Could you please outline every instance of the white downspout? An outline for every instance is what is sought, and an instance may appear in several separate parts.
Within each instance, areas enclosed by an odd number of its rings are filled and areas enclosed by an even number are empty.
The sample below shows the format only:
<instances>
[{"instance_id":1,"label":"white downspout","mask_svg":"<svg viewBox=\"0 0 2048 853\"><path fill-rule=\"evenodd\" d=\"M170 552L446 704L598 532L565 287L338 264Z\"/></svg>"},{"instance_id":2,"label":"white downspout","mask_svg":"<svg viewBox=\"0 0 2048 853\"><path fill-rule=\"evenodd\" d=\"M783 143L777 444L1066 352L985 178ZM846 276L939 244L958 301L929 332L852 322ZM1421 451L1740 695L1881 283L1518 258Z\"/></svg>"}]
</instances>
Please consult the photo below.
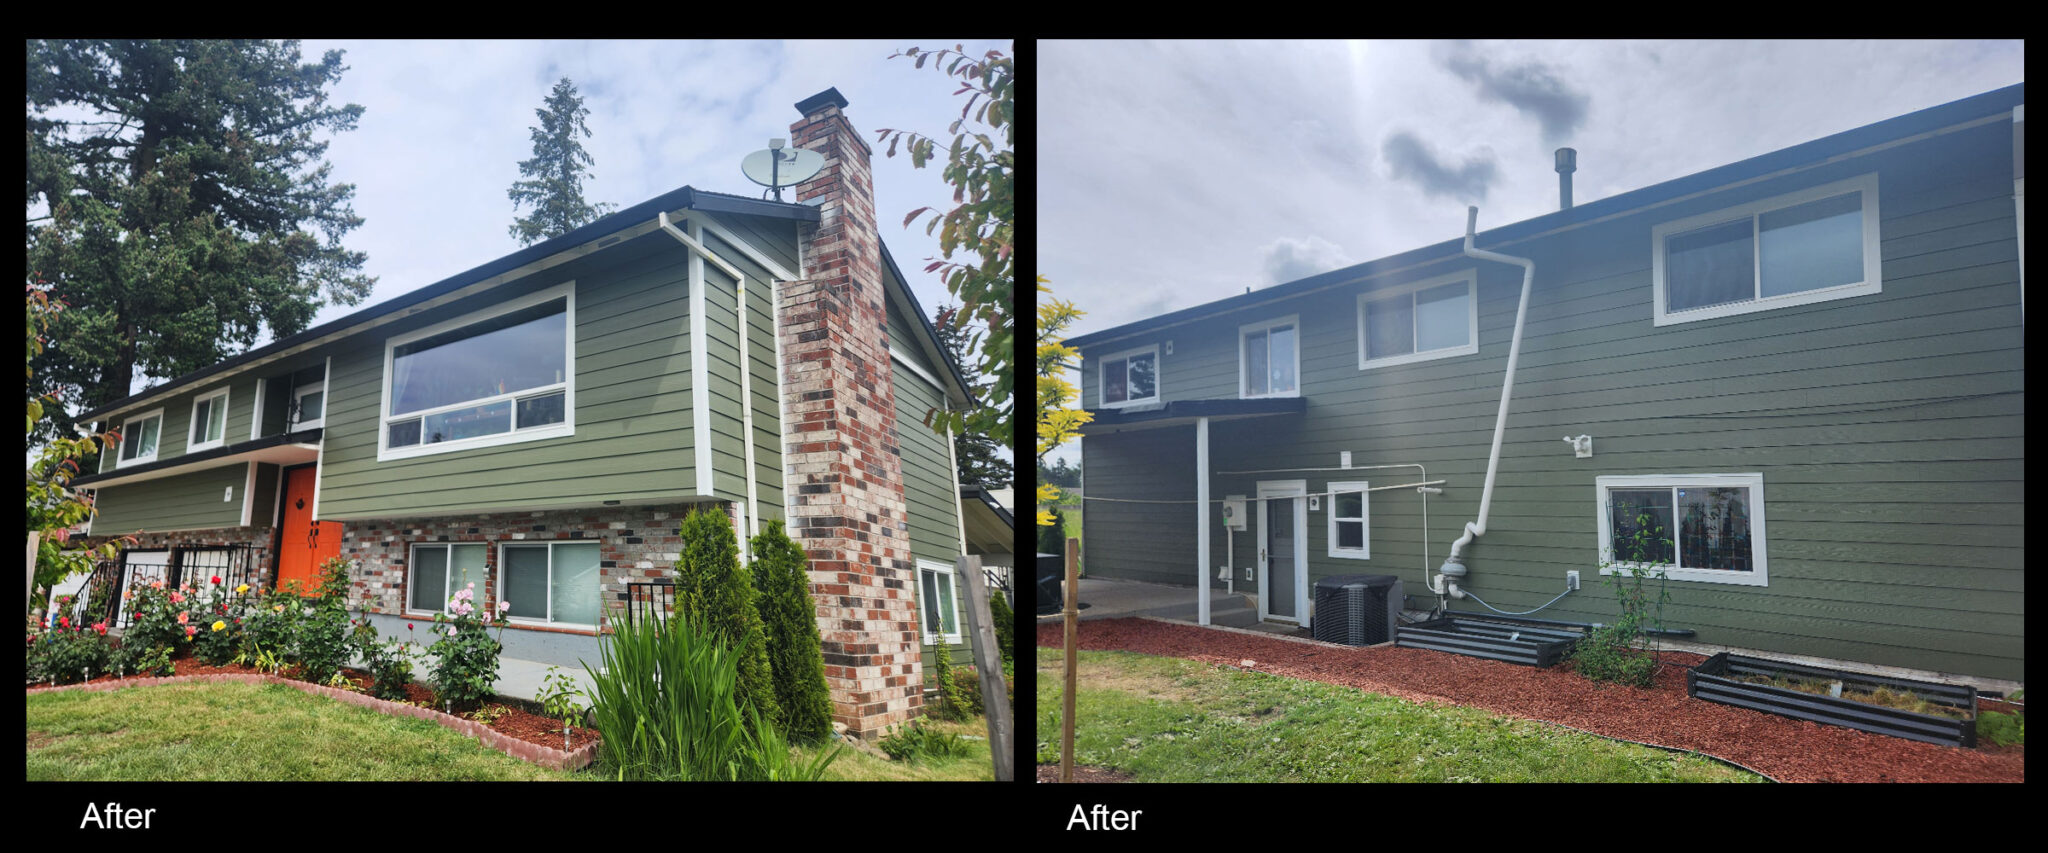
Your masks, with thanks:
<instances>
[{"instance_id":1,"label":"white downspout","mask_svg":"<svg viewBox=\"0 0 2048 853\"><path fill-rule=\"evenodd\" d=\"M1464 525L1464 534L1452 543L1450 554L1440 571L1445 578L1448 595L1461 599L1464 595L1455 582L1467 573L1460 559L1462 550L1474 537L1484 534L1497 473L1499 456L1533 281L1534 264L1531 260L1474 248L1477 206L1468 206L1468 224L1462 251L1468 257L1521 266L1525 271L1505 374L1477 520Z\"/></svg>"}]
</instances>

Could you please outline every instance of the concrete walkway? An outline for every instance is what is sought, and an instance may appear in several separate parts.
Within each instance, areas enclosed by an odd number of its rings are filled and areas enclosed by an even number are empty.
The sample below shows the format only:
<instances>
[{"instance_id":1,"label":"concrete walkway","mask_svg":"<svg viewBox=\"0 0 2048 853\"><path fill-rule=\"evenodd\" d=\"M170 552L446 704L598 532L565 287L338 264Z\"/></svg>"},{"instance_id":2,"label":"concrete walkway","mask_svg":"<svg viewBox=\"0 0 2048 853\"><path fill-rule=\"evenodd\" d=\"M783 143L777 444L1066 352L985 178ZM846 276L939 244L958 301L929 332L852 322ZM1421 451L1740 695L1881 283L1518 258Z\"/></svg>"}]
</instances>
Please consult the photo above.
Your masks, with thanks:
<instances>
[{"instance_id":1,"label":"concrete walkway","mask_svg":"<svg viewBox=\"0 0 2048 853\"><path fill-rule=\"evenodd\" d=\"M1198 609L1198 588L1112 579L1083 577L1079 581L1080 620L1088 620L1148 616L1196 622ZM1287 634L1295 629L1292 625L1259 622L1256 596L1245 592L1229 593L1217 588L1211 592L1211 624ZM1038 622L1059 621L1063 615L1056 613L1037 616Z\"/></svg>"}]
</instances>

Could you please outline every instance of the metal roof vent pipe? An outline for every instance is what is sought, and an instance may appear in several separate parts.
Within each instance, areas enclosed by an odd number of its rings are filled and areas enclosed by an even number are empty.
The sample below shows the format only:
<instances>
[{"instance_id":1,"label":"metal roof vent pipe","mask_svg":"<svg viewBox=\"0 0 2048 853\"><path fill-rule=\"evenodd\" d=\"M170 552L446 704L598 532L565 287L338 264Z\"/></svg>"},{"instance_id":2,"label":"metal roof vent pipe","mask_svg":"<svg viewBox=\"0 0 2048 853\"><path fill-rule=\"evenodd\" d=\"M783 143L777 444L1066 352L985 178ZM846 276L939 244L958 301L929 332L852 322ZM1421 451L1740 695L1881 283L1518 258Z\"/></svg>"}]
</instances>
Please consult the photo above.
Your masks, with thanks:
<instances>
[{"instance_id":1,"label":"metal roof vent pipe","mask_svg":"<svg viewBox=\"0 0 2048 853\"><path fill-rule=\"evenodd\" d=\"M1576 169L1576 150L1565 146L1556 150L1555 155L1556 161L1555 168L1559 175L1560 210L1570 209L1573 205L1572 196L1572 174Z\"/></svg>"}]
</instances>

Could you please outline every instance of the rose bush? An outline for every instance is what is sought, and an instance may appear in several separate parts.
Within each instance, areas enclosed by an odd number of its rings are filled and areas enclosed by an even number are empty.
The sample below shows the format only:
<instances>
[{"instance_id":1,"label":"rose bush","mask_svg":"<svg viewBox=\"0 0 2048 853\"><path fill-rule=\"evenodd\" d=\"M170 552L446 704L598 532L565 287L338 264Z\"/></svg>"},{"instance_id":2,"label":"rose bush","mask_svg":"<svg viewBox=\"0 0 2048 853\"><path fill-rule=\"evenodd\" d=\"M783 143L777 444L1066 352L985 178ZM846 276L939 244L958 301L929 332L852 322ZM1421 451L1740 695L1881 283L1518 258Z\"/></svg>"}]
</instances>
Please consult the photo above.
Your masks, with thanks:
<instances>
[{"instance_id":1,"label":"rose bush","mask_svg":"<svg viewBox=\"0 0 2048 853\"><path fill-rule=\"evenodd\" d=\"M494 612L475 604L474 582L450 598L445 614L437 613L433 630L439 637L428 652L434 658L433 679L442 698L454 710L470 710L493 694L502 648L502 636L510 604L501 601ZM488 633L491 626L499 629L497 638Z\"/></svg>"}]
</instances>

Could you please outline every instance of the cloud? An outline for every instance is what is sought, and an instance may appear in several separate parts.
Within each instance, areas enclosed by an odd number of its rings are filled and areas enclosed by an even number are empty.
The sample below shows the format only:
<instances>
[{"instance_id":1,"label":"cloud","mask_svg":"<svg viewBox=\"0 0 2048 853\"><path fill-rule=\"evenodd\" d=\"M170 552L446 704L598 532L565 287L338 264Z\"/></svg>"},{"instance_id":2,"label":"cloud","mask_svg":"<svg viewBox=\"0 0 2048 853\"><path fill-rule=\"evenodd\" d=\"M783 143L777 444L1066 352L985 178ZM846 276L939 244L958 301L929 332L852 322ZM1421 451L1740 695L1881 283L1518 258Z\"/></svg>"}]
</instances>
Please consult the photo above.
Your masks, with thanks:
<instances>
[{"instance_id":1,"label":"cloud","mask_svg":"<svg viewBox=\"0 0 2048 853\"><path fill-rule=\"evenodd\" d=\"M1468 203L1485 200L1488 186L1496 177L1497 167L1491 155L1486 154L1466 159L1464 163L1454 168L1438 158L1434 151L1411 132L1403 130L1389 135L1382 145L1382 154L1391 167L1395 178L1411 181L1431 196L1449 196Z\"/></svg>"},{"instance_id":2,"label":"cloud","mask_svg":"<svg viewBox=\"0 0 2048 853\"><path fill-rule=\"evenodd\" d=\"M1550 65L1533 60L1511 65L1497 65L1475 52L1470 45L1461 43L1440 60L1445 68L1461 78L1476 85L1482 98L1504 102L1539 122L1546 143L1554 144L1563 141L1585 121L1591 96L1563 82Z\"/></svg>"},{"instance_id":3,"label":"cloud","mask_svg":"<svg viewBox=\"0 0 2048 853\"><path fill-rule=\"evenodd\" d=\"M1352 265L1356 262L1340 247L1314 234L1304 239L1282 237L1262 249L1262 266L1271 284L1289 282L1319 273Z\"/></svg>"}]
</instances>

